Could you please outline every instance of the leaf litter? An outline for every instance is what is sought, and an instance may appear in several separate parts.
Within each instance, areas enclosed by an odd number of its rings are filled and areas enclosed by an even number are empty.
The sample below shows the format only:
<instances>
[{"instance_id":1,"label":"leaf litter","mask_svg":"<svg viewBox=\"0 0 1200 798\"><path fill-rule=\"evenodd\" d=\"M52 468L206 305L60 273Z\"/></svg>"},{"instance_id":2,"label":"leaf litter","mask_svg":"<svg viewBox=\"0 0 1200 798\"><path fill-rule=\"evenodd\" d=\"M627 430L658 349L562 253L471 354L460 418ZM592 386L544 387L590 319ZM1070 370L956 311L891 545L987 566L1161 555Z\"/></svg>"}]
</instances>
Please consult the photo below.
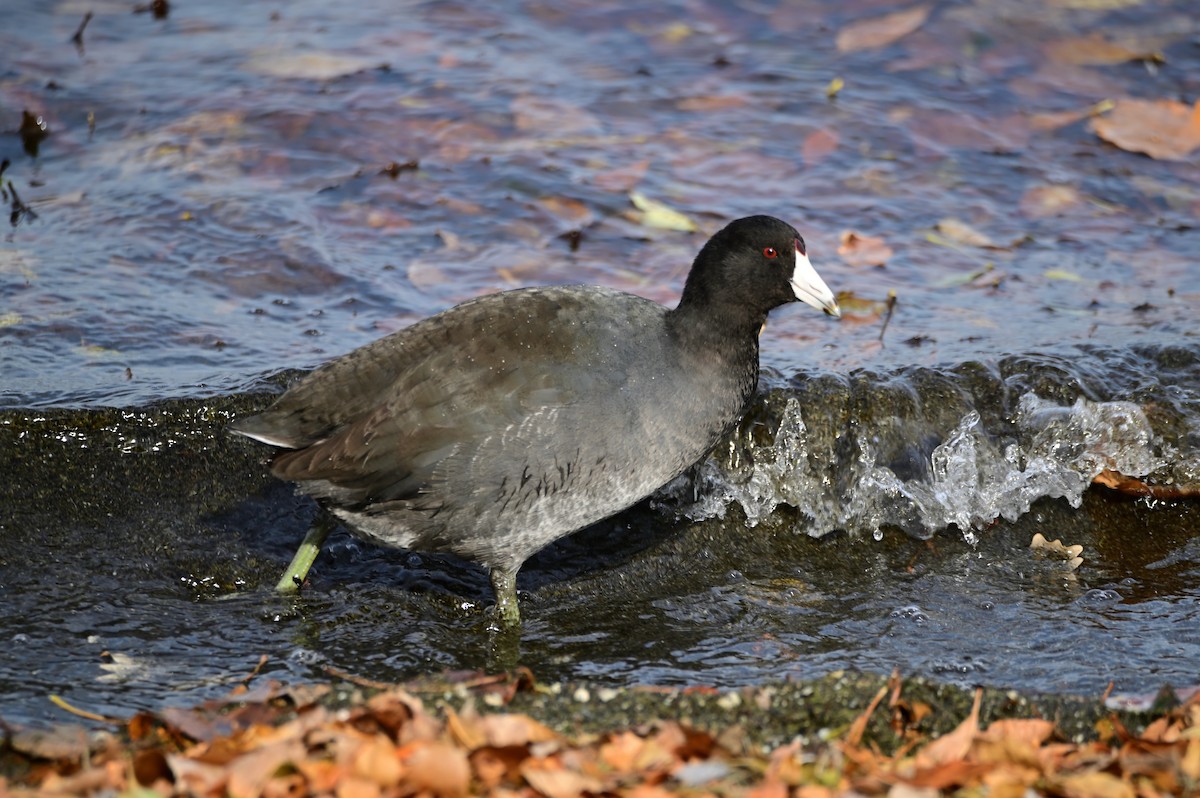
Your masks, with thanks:
<instances>
[{"instance_id":1,"label":"leaf litter","mask_svg":"<svg viewBox=\"0 0 1200 798\"><path fill-rule=\"evenodd\" d=\"M8 795L178 795L260 797L326 795L369 798L390 796L574 798L578 796L743 796L761 798L958 794L965 795L1143 796L1200 794L1200 692L1156 714L1141 733L1132 732L1116 712L1098 720L1088 740L1069 740L1049 717L1004 717L981 723L982 689L977 687L970 710L955 728L939 736L925 730L935 708L905 695L906 684L895 672L844 731L824 732L796 723L794 740L765 749L737 722L720 729L701 729L685 718L653 717L629 727L565 733L507 705L521 692L552 693L525 672L510 676L456 676L449 681L380 686L338 698L329 685L292 689L273 681L194 708L143 712L119 723L115 734L66 725L48 731L8 729L0 757L0 793ZM751 688L715 698L725 708L747 703L771 712L772 688ZM887 751L872 730L883 720L896 740ZM679 696L719 692L696 688L656 692Z\"/></svg>"}]
</instances>

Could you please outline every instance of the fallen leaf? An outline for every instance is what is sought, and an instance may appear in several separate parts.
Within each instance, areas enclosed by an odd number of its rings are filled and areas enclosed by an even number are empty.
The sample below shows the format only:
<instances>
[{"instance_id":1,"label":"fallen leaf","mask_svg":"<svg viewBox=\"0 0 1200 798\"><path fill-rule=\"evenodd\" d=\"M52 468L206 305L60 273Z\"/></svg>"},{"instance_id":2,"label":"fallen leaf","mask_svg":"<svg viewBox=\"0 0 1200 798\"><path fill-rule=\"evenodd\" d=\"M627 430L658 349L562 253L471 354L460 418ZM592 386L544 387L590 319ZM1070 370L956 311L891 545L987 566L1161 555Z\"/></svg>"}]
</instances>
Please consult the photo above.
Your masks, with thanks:
<instances>
[{"instance_id":1,"label":"fallen leaf","mask_svg":"<svg viewBox=\"0 0 1200 798\"><path fill-rule=\"evenodd\" d=\"M936 229L949 240L966 245L984 248L995 247L994 242L986 235L980 232L966 223L953 218L944 218L937 223Z\"/></svg>"},{"instance_id":2,"label":"fallen leaf","mask_svg":"<svg viewBox=\"0 0 1200 798\"><path fill-rule=\"evenodd\" d=\"M560 767L546 767L543 762L528 759L520 768L521 774L530 786L547 798L577 798L585 793L598 794L604 792L604 785L596 778Z\"/></svg>"},{"instance_id":3,"label":"fallen leaf","mask_svg":"<svg viewBox=\"0 0 1200 798\"><path fill-rule=\"evenodd\" d=\"M1092 129L1099 137L1124 150L1143 153L1158 160L1184 160L1200 147L1200 99L1192 106L1173 100L1146 100L1126 98L1115 101L1113 109L1108 115L1091 120Z\"/></svg>"},{"instance_id":4,"label":"fallen leaf","mask_svg":"<svg viewBox=\"0 0 1200 798\"><path fill-rule=\"evenodd\" d=\"M1055 792L1070 798L1135 798L1136 792L1131 784L1106 772L1089 772L1067 776L1059 781Z\"/></svg>"},{"instance_id":5,"label":"fallen leaf","mask_svg":"<svg viewBox=\"0 0 1200 798\"><path fill-rule=\"evenodd\" d=\"M1049 542L1042 533L1038 532L1032 538L1030 548L1043 554L1052 556L1066 561L1068 566L1072 570L1076 569L1083 561L1081 555L1083 551L1083 546L1077 544L1069 546L1064 545L1059 538Z\"/></svg>"},{"instance_id":6,"label":"fallen leaf","mask_svg":"<svg viewBox=\"0 0 1200 798\"><path fill-rule=\"evenodd\" d=\"M648 170L650 164L650 160L641 160L623 166L599 172L592 179L592 183L596 186L605 190L623 193L629 192L643 179Z\"/></svg>"},{"instance_id":7,"label":"fallen leaf","mask_svg":"<svg viewBox=\"0 0 1200 798\"><path fill-rule=\"evenodd\" d=\"M624 731L613 735L600 749L599 756L602 761L619 773L627 773L632 771L640 755L645 743L641 737L629 731Z\"/></svg>"},{"instance_id":8,"label":"fallen leaf","mask_svg":"<svg viewBox=\"0 0 1200 798\"><path fill-rule=\"evenodd\" d=\"M852 231L844 231L841 235L841 240L837 252L850 266L883 266L894 255L894 251L887 245L882 237L860 235Z\"/></svg>"},{"instance_id":9,"label":"fallen leaf","mask_svg":"<svg viewBox=\"0 0 1200 798\"><path fill-rule=\"evenodd\" d=\"M967 717L955 730L932 741L918 752L915 758L915 765L919 770L932 769L945 764L962 760L968 753L972 744L979 732L978 725L983 691L977 687L972 709Z\"/></svg>"},{"instance_id":10,"label":"fallen leaf","mask_svg":"<svg viewBox=\"0 0 1200 798\"><path fill-rule=\"evenodd\" d=\"M471 775L469 762L466 755L462 750L444 742L426 742L406 747L403 762L406 769L406 785L414 792L426 791L442 798L464 798L468 793Z\"/></svg>"},{"instance_id":11,"label":"fallen leaf","mask_svg":"<svg viewBox=\"0 0 1200 798\"><path fill-rule=\"evenodd\" d=\"M1200 497L1200 484L1164 485L1153 485L1136 478L1125 475L1110 469L1105 469L1093 479L1093 484L1097 484L1128 495L1149 497L1167 500L1173 500Z\"/></svg>"},{"instance_id":12,"label":"fallen leaf","mask_svg":"<svg viewBox=\"0 0 1200 798\"><path fill-rule=\"evenodd\" d=\"M331 80L360 72L379 66L378 62L355 56L325 52L295 52L281 51L253 55L244 65L247 70L260 75L288 79Z\"/></svg>"},{"instance_id":13,"label":"fallen leaf","mask_svg":"<svg viewBox=\"0 0 1200 798\"><path fill-rule=\"evenodd\" d=\"M1048 279L1069 282L1083 282L1084 278L1075 273L1065 269L1051 269L1044 272L1044 276Z\"/></svg>"},{"instance_id":14,"label":"fallen leaf","mask_svg":"<svg viewBox=\"0 0 1200 798\"><path fill-rule=\"evenodd\" d=\"M575 199L551 196L538 199L539 205L561 221L579 227L590 225L594 219L594 215L590 207L583 202Z\"/></svg>"},{"instance_id":15,"label":"fallen leaf","mask_svg":"<svg viewBox=\"0 0 1200 798\"><path fill-rule=\"evenodd\" d=\"M985 739L996 740L1002 738L1019 740L1028 744L1033 747L1041 746L1053 734L1055 727L1053 722L1038 718L1007 718L992 722L980 737Z\"/></svg>"},{"instance_id":16,"label":"fallen leaf","mask_svg":"<svg viewBox=\"0 0 1200 798\"><path fill-rule=\"evenodd\" d=\"M825 159L836 150L839 144L839 138L835 132L825 129L819 129L808 135L801 146L801 153L803 161L806 166L812 166Z\"/></svg>"},{"instance_id":17,"label":"fallen leaf","mask_svg":"<svg viewBox=\"0 0 1200 798\"><path fill-rule=\"evenodd\" d=\"M660 202L651 199L637 191L632 191L629 196L631 202L640 213L638 220L642 224L648 227L686 232L695 232L697 228L696 224L689 218L680 212Z\"/></svg>"},{"instance_id":18,"label":"fallen leaf","mask_svg":"<svg viewBox=\"0 0 1200 798\"><path fill-rule=\"evenodd\" d=\"M884 47L919 29L929 16L933 6L923 4L904 10L852 23L841 29L836 38L836 46L839 52L850 52L868 49L876 49Z\"/></svg>"},{"instance_id":19,"label":"fallen leaf","mask_svg":"<svg viewBox=\"0 0 1200 798\"><path fill-rule=\"evenodd\" d=\"M1022 215L1032 218L1044 218L1063 214L1068 210L1080 204L1083 198L1080 192L1071 186L1057 185L1034 186L1026 191L1017 204Z\"/></svg>"},{"instance_id":20,"label":"fallen leaf","mask_svg":"<svg viewBox=\"0 0 1200 798\"><path fill-rule=\"evenodd\" d=\"M1086 36L1068 38L1049 43L1045 49L1047 55L1053 62L1084 66L1091 65L1114 65L1133 60L1161 60L1161 54L1146 49L1135 49L1110 41L1098 33L1092 33Z\"/></svg>"},{"instance_id":21,"label":"fallen leaf","mask_svg":"<svg viewBox=\"0 0 1200 798\"><path fill-rule=\"evenodd\" d=\"M744 107L749 103L745 96L733 95L713 95L682 99L676 103L676 109L683 111L691 111L700 112L729 110Z\"/></svg>"}]
</instances>

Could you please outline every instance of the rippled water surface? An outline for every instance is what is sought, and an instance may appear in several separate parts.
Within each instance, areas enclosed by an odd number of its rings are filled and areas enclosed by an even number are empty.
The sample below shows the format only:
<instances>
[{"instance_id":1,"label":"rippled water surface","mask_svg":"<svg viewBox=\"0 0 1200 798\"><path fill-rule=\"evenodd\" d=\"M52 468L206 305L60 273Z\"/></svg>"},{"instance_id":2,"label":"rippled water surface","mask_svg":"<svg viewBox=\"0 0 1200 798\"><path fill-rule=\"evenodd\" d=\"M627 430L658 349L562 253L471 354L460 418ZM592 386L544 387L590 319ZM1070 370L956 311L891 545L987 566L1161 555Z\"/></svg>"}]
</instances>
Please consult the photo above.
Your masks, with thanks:
<instances>
[{"instance_id":1,"label":"rippled water surface","mask_svg":"<svg viewBox=\"0 0 1200 798\"><path fill-rule=\"evenodd\" d=\"M164 20L120 2L8 2L0 32L0 157L7 218L0 226L0 578L0 717L41 722L56 718L48 693L110 714L213 694L269 654L269 672L318 679L327 665L385 680L443 668L485 668L483 573L449 559L381 551L335 534L298 603L268 592L314 509L263 473L261 449L221 432L231 417L268 400L203 399L263 388L266 375L314 365L470 296L528 283L597 282L673 303L694 253L728 219L765 211L794 223L847 312L839 324L794 306L777 310L762 338L765 390L736 437L695 475L630 513L549 548L523 570L523 659L540 677L734 685L852 666L1059 692L1143 692L1195 683L1200 650L1200 516L1195 499L1133 498L1087 487L1106 468L1185 492L1200 483L1200 155L1160 161L1101 141L1090 118L1125 97L1194 102L1200 94L1200 24L1189 0L1120 4L1062 0L979 0L938 4L913 32L877 46L845 46L847 29L897 7L867 2L603 4L550 3L175 3ZM648 227L630 204L633 190L671 206L697 223L694 234ZM1029 548L1034 534L1083 548L1081 565ZM848 244L852 233L888 247L878 266Z\"/></svg>"}]
</instances>

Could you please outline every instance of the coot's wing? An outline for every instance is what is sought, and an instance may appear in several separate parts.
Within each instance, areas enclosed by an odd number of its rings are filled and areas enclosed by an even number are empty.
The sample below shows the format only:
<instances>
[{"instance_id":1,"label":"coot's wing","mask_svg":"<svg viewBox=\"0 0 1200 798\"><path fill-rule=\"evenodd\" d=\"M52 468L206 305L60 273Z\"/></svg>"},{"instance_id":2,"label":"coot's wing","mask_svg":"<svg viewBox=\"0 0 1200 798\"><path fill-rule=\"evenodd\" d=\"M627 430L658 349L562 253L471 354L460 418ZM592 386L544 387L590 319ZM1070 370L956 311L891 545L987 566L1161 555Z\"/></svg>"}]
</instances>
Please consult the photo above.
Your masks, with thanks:
<instances>
[{"instance_id":1,"label":"coot's wing","mask_svg":"<svg viewBox=\"0 0 1200 798\"><path fill-rule=\"evenodd\" d=\"M272 470L281 478L302 482L308 491L348 507L407 500L431 510L464 489L487 490L499 485L507 475L477 453L506 450L505 469L527 454L533 462L552 461L582 436L603 442L626 435L626 429L600 429L597 408L603 406L608 426L619 425L626 410L621 398L630 370L620 362L629 338L642 326L660 325L664 309L649 301L611 291L575 288L509 292L462 305L394 336L393 347L407 347L419 338L420 357L406 354L402 373L380 372L380 361L397 362L390 349L377 349L376 357L351 353L359 361L352 370L337 361L299 386L310 394L294 401L286 394L278 404L313 431L321 426L316 420L340 424L322 437L276 458ZM362 403L361 397L347 397L344 388L349 374L366 376L363 391L373 396L374 406L354 417L335 402ZM336 373L340 389L332 406L324 398L319 383ZM289 411L292 405L303 408L303 418Z\"/></svg>"}]
</instances>

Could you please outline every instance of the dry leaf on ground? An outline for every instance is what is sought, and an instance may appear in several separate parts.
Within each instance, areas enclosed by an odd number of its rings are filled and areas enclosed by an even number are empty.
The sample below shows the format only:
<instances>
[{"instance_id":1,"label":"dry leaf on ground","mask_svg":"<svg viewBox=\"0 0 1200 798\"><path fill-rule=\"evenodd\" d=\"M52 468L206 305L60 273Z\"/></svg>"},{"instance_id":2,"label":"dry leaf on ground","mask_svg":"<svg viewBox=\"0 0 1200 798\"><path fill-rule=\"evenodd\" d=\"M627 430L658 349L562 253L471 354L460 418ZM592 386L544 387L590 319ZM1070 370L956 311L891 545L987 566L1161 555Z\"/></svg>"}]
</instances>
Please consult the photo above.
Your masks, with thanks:
<instances>
[{"instance_id":1,"label":"dry leaf on ground","mask_svg":"<svg viewBox=\"0 0 1200 798\"><path fill-rule=\"evenodd\" d=\"M1094 119L1091 124L1098 136L1124 150L1143 153L1158 160L1184 160L1200 147L1200 100L1191 106L1174 100L1146 100L1126 98L1115 102L1114 108L1108 115Z\"/></svg>"},{"instance_id":2,"label":"dry leaf on ground","mask_svg":"<svg viewBox=\"0 0 1200 798\"><path fill-rule=\"evenodd\" d=\"M931 5L919 5L912 8L852 23L844 27L837 35L836 46L839 52L850 52L884 47L917 30L927 19L932 9Z\"/></svg>"}]
</instances>

